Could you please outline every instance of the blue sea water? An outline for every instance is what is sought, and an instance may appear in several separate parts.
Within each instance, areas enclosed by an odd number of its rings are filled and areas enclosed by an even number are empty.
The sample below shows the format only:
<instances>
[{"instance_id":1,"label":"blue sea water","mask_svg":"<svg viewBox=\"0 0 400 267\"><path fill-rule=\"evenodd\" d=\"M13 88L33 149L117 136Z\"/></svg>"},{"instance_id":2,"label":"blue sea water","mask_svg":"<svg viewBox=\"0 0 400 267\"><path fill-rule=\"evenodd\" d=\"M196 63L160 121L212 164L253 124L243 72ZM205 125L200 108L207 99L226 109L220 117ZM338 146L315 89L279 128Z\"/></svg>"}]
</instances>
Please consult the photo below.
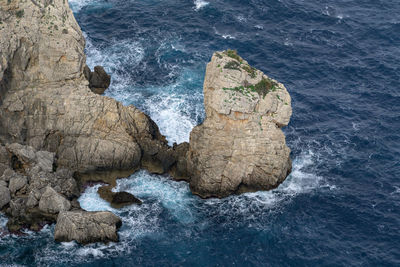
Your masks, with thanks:
<instances>
[{"instance_id":1,"label":"blue sea water","mask_svg":"<svg viewBox=\"0 0 400 267\"><path fill-rule=\"evenodd\" d=\"M202 200L192 195L186 182L174 182L166 176L152 175L142 170L128 178L119 180L116 190L129 191L143 200L143 205L114 210L96 194L97 186L88 188L79 200L83 208L90 210L112 210L123 219L119 243L80 245L73 242L59 244L53 241L54 226L48 226L38 233L28 232L23 237L0 233L0 263L12 265L89 266L176 266L400 266L400 3L396 0L189 0L70 0L70 4L87 40L87 61L90 67L102 64L112 76L112 84L105 94L127 104L133 104L151 116L170 143L188 141L190 130L204 119L202 87L206 64L214 51L233 48L252 65L285 84L292 97L293 116L289 125L284 130L293 161L293 172L282 185L273 191L252 193L227 198ZM0 229L4 229L5 217L0 218Z\"/></svg>"}]
</instances>

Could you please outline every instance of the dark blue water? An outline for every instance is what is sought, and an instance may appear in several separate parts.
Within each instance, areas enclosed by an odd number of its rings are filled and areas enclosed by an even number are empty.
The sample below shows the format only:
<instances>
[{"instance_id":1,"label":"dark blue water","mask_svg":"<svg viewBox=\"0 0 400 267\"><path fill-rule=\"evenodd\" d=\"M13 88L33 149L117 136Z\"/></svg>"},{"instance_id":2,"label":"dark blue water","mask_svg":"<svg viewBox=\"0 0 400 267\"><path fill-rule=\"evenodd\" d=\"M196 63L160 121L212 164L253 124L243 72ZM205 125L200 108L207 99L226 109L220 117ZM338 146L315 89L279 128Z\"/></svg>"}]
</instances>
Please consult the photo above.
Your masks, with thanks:
<instances>
[{"instance_id":1,"label":"dark blue water","mask_svg":"<svg viewBox=\"0 0 400 267\"><path fill-rule=\"evenodd\" d=\"M121 242L116 244L95 244L83 247L74 243L57 244L52 239L53 227L21 237L6 235L0 239L0 262L11 264L73 266L77 265L104 266L108 265L145 266L311 266L320 265L343 266L400 266L400 0L323 1L313 0L233 0L229 1L157 0L75 0L70 3L87 39L88 65L102 64L112 75L112 86L105 94L128 104L133 104L152 116L171 143L187 141L192 128L204 119L204 108L202 102L202 85L206 65L214 51L233 48L252 65L286 85L292 97L293 115L289 126L284 129L289 146L292 150L293 172L281 186L272 191L247 194L223 199L202 200L191 195L187 184L141 171L129 178L120 180L117 189L132 192L143 200L145 204L116 211L98 197L95 187L88 189L79 201L86 210L112 210L122 217L124 223L120 231Z\"/></svg>"}]
</instances>

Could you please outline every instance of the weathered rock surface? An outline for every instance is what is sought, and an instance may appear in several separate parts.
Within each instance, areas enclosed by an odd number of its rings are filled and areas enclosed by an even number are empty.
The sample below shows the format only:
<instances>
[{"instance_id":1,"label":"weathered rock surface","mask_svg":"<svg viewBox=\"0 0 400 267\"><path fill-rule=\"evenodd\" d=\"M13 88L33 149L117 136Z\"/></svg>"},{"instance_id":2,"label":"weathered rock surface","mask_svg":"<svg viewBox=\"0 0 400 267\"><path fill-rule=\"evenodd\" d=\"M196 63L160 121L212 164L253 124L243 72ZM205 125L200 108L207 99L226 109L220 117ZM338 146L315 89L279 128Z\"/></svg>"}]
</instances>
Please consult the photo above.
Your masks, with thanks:
<instances>
[{"instance_id":1,"label":"weathered rock surface","mask_svg":"<svg viewBox=\"0 0 400 267\"><path fill-rule=\"evenodd\" d=\"M73 177L73 172L69 170L60 168L56 170L52 170L56 160L53 152L37 151L33 147L17 144L10 144L4 147L0 144L0 150L4 149L5 153L4 162L5 169L0 179L0 207L9 218L7 225L10 231L18 231L23 227L38 230L45 223L55 222L58 212L62 210L67 210L71 209L72 205L69 201L75 202L79 194L77 183Z\"/></svg>"},{"instance_id":2,"label":"weathered rock surface","mask_svg":"<svg viewBox=\"0 0 400 267\"><path fill-rule=\"evenodd\" d=\"M118 236L117 231L121 224L120 218L110 212L98 212L76 211L69 211L65 212L60 212L57 218L57 222L54 235L56 241L63 242L74 240L82 244L85 244L95 242L107 242L111 241L116 242L118 241Z\"/></svg>"},{"instance_id":3,"label":"weathered rock surface","mask_svg":"<svg viewBox=\"0 0 400 267\"><path fill-rule=\"evenodd\" d=\"M86 78L89 82L89 86L92 91L93 92L97 94L103 94L105 90L109 87L111 80L111 76L107 74L102 66L95 66L93 72L91 72L90 68L86 65L84 69L84 74Z\"/></svg>"},{"instance_id":4,"label":"weathered rock surface","mask_svg":"<svg viewBox=\"0 0 400 267\"><path fill-rule=\"evenodd\" d=\"M16 174L12 176L9 182L9 189L12 194L14 194L19 190L23 188L27 183L27 179L25 176Z\"/></svg>"},{"instance_id":5,"label":"weathered rock surface","mask_svg":"<svg viewBox=\"0 0 400 267\"><path fill-rule=\"evenodd\" d=\"M59 0L50 1L46 0L22 1L0 1L0 16L5 27L0 27L0 144L17 143L32 146L35 150L53 152L58 159L57 166L84 172L99 170L127 169L134 170L140 167L142 157L164 160L166 151L171 151L157 127L151 119L133 106L126 107L113 99L92 93L89 87L89 83L84 74L86 60L84 52L85 40L69 6L67 1ZM109 86L109 78L102 68L96 67L93 73L89 72L89 79L93 88ZM164 173L171 163L168 157L168 163L157 161L155 171ZM26 150L26 158L29 162L31 155Z\"/></svg>"},{"instance_id":6,"label":"weathered rock surface","mask_svg":"<svg viewBox=\"0 0 400 267\"><path fill-rule=\"evenodd\" d=\"M292 113L290 96L283 84L271 79L260 71L253 68L233 51L231 50L214 54L211 61L207 66L204 84L204 101L206 113L206 118L203 124L195 127L191 132L189 150L187 154L187 168L190 178L190 185L192 192L203 197L225 197L231 194L260 190L267 190L277 187L287 176L291 170L290 149L286 146L285 137L280 127L288 125Z\"/></svg>"},{"instance_id":7,"label":"weathered rock surface","mask_svg":"<svg viewBox=\"0 0 400 267\"><path fill-rule=\"evenodd\" d=\"M10 202L11 198L10 196L10 192L8 188L3 185L0 185L0 209L1 209Z\"/></svg>"},{"instance_id":8,"label":"weathered rock surface","mask_svg":"<svg viewBox=\"0 0 400 267\"><path fill-rule=\"evenodd\" d=\"M47 186L39 201L39 209L45 213L56 214L62 211L66 211L70 210L71 206L71 203L64 197L49 186Z\"/></svg>"}]
</instances>

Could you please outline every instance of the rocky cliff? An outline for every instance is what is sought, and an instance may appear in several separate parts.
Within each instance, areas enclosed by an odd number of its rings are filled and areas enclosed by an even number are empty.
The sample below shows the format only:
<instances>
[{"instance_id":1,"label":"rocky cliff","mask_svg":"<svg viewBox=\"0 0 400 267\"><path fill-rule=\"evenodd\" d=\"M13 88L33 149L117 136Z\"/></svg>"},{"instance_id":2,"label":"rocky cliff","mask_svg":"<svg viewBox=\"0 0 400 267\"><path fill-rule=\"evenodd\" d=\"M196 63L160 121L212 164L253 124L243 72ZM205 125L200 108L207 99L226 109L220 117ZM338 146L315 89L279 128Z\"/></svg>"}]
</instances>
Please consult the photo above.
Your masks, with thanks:
<instances>
[{"instance_id":1,"label":"rocky cliff","mask_svg":"<svg viewBox=\"0 0 400 267\"><path fill-rule=\"evenodd\" d=\"M85 40L66 0L0 0L0 194L0 207L10 218L8 225L12 231L25 227L36 229L45 222L54 222L60 212L71 210L81 210L76 200L79 195L79 185L85 180L92 180L109 182L117 177L114 171L125 171L125 176L142 166L151 172L164 173L176 162L176 151L168 146L164 138L159 132L157 125L145 114L133 106L124 106L113 99L93 93L102 93L110 82L110 77L99 66L92 72L87 68L84 51ZM67 224L72 220L64 220L60 231L66 227L80 224L79 219L93 221L92 229L101 229L97 222L90 219L96 215L76 212L72 224ZM81 239L85 242L98 240L105 241L110 236L109 231L106 237L96 236ZM114 217L108 227L115 230L117 222ZM108 175L97 175L100 171ZM110 239L115 241L115 235Z\"/></svg>"},{"instance_id":2,"label":"rocky cliff","mask_svg":"<svg viewBox=\"0 0 400 267\"><path fill-rule=\"evenodd\" d=\"M267 190L277 187L287 176L291 170L290 149L286 146L285 137L281 129L288 124L292 113L290 96L284 85L268 77L260 71L252 67L233 50L229 50L222 52L218 52L213 55L211 61L207 66L204 84L204 102L206 113L206 119L202 124L194 128L191 132L189 150L187 156L187 174L192 192L202 197L225 197L231 194L260 190Z\"/></svg>"},{"instance_id":3,"label":"rocky cliff","mask_svg":"<svg viewBox=\"0 0 400 267\"><path fill-rule=\"evenodd\" d=\"M147 116L133 106L126 107L113 99L92 93L88 85L86 63L84 51L85 41L81 31L66 1L60 0L45 0L9 1L1 0L0 16L0 142L27 144L38 150L44 150L56 153L58 167L65 167L82 172L113 169L138 169L142 158L154 159L153 165L157 172L164 172L167 167L162 159L169 148L155 123ZM97 75L96 69L93 74L89 73L90 80L99 80L92 77ZM158 157L159 152L164 154Z\"/></svg>"}]
</instances>

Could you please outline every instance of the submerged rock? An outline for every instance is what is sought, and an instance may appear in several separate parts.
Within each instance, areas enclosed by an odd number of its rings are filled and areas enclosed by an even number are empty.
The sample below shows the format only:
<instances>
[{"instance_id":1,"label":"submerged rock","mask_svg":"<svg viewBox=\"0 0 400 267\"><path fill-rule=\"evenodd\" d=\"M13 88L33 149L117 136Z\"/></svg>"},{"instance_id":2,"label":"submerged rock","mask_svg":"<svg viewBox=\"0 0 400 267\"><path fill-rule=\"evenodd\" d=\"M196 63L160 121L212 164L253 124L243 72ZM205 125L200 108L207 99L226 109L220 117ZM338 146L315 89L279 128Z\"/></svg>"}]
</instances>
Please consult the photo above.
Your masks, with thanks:
<instances>
[{"instance_id":1,"label":"submerged rock","mask_svg":"<svg viewBox=\"0 0 400 267\"><path fill-rule=\"evenodd\" d=\"M142 204L142 201L138 199L133 195L127 192L113 192L111 191L112 187L110 186L103 186L98 189L98 192L100 196L100 197L109 202L113 208L122 208L122 207L134 204Z\"/></svg>"},{"instance_id":2,"label":"submerged rock","mask_svg":"<svg viewBox=\"0 0 400 267\"><path fill-rule=\"evenodd\" d=\"M122 225L121 219L117 216L110 212L98 212L76 211L69 211L65 212L60 212L57 218L57 223L55 228L54 237L57 242L68 242L74 240L82 244L85 244L95 242L117 242L118 238L117 229Z\"/></svg>"},{"instance_id":3,"label":"submerged rock","mask_svg":"<svg viewBox=\"0 0 400 267\"><path fill-rule=\"evenodd\" d=\"M200 125L195 127L190 134L190 141L187 156L187 169L192 192L202 197L225 197L231 194L260 190L267 190L277 187L287 176L291 170L290 149L286 146L285 137L281 129L288 124L292 113L291 104L291 99L284 85L268 77L260 71L252 67L234 51L229 50L224 52L218 52L214 54L211 61L207 66L204 84L204 102L206 113L206 120Z\"/></svg>"}]
</instances>

